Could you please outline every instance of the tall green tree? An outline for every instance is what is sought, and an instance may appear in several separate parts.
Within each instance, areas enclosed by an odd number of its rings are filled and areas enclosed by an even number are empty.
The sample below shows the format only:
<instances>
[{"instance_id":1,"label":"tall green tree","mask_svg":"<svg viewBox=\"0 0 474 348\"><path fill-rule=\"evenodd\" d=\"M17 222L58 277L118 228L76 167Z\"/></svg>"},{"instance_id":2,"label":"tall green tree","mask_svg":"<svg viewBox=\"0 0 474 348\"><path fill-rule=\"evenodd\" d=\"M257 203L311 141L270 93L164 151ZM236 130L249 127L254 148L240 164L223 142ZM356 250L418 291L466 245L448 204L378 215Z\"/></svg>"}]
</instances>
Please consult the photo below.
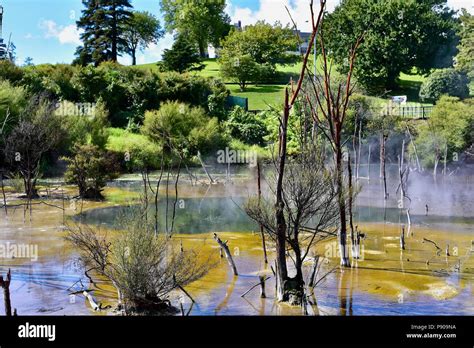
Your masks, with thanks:
<instances>
[{"instance_id":1,"label":"tall green tree","mask_svg":"<svg viewBox=\"0 0 474 348\"><path fill-rule=\"evenodd\" d=\"M129 21L125 23L122 37L125 45L121 49L132 57L132 64L136 66L136 54L138 49L143 50L153 43L157 43L159 39L163 37L163 31L161 27L160 22L153 14L145 11L142 12L138 11L134 11Z\"/></svg>"},{"instance_id":2,"label":"tall green tree","mask_svg":"<svg viewBox=\"0 0 474 348\"><path fill-rule=\"evenodd\" d=\"M206 55L208 45L211 44L215 47L218 47L220 40L227 35L230 29L230 18L225 12L226 4L226 0L160 0L161 8L164 15L166 30L170 32L176 31L180 34L186 35L198 45L200 56L204 58Z\"/></svg>"},{"instance_id":3,"label":"tall green tree","mask_svg":"<svg viewBox=\"0 0 474 348\"><path fill-rule=\"evenodd\" d=\"M238 82L243 91L249 82L259 82L273 75L276 71L276 64L287 65L296 63L301 58L297 55L286 52L290 51L294 51L298 45L297 39L292 29L288 26L283 26L278 21L273 25L260 21L253 25L249 25L243 30L234 30L224 39L221 42L222 47L219 53L220 57L219 61L221 65L221 73L224 78L229 78Z\"/></svg>"},{"instance_id":4,"label":"tall green tree","mask_svg":"<svg viewBox=\"0 0 474 348\"><path fill-rule=\"evenodd\" d=\"M455 53L456 37L455 32L457 23L453 16L454 12L448 8L446 0L342 0L340 4L332 14L328 15L326 22L324 35L328 36L327 44L330 52L342 71L348 68L346 47L364 32L364 41L360 48L358 55L358 62L355 72L357 78L364 86L372 90L392 89L396 87L396 82L400 72L410 72L414 67L423 73L428 73L430 69L452 66L452 57Z\"/></svg>"},{"instance_id":5,"label":"tall green tree","mask_svg":"<svg viewBox=\"0 0 474 348\"><path fill-rule=\"evenodd\" d=\"M130 10L132 6L129 0L81 0L85 7L77 24L78 28L82 29L81 39L83 42L83 46L78 48L76 52L77 58L75 62L81 64L87 64L91 62L97 65L104 61L112 60L116 62L119 54L119 47L126 47L126 40L123 36L126 24L132 16Z\"/></svg>"},{"instance_id":6,"label":"tall green tree","mask_svg":"<svg viewBox=\"0 0 474 348\"><path fill-rule=\"evenodd\" d=\"M161 66L164 71L175 71L181 73L192 70L202 70L205 66L201 63L201 59L196 45L184 35L177 35L171 49L165 49L162 58Z\"/></svg>"},{"instance_id":7,"label":"tall green tree","mask_svg":"<svg viewBox=\"0 0 474 348\"><path fill-rule=\"evenodd\" d=\"M459 52L456 58L456 68L468 74L468 75L471 80L474 79L474 15L469 14L464 8L460 17L461 23L459 35L460 37L460 41L458 47Z\"/></svg>"},{"instance_id":8,"label":"tall green tree","mask_svg":"<svg viewBox=\"0 0 474 348\"><path fill-rule=\"evenodd\" d=\"M263 21L258 21L256 24L247 26L242 30L234 30L221 42L222 46L221 53L231 52L250 55L258 64L267 64L274 67L277 64L287 65L288 64L293 64L300 60L300 56L289 53L287 51L294 51L298 46L298 41L292 29L288 26L283 26L279 21L272 25Z\"/></svg>"}]
</instances>

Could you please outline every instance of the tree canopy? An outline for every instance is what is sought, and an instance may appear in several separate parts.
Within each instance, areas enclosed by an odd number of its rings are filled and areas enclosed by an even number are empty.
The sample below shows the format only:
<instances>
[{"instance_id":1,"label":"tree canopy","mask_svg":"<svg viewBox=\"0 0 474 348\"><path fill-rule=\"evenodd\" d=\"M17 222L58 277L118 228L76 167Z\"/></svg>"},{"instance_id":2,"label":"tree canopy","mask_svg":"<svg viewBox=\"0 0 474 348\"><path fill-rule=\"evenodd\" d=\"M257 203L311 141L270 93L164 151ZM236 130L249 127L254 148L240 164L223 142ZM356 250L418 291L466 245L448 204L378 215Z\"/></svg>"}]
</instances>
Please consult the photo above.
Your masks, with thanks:
<instances>
[{"instance_id":1,"label":"tree canopy","mask_svg":"<svg viewBox=\"0 0 474 348\"><path fill-rule=\"evenodd\" d=\"M154 15L146 11L141 12L139 11L134 11L129 21L126 22L122 35L123 43L121 50L132 56L132 65L136 65L136 53L138 49L145 50L151 43L157 43L159 39L163 36L163 31L161 27L160 22Z\"/></svg>"},{"instance_id":2,"label":"tree canopy","mask_svg":"<svg viewBox=\"0 0 474 348\"><path fill-rule=\"evenodd\" d=\"M201 57L206 57L207 47L210 44L217 47L221 38L228 34L230 27L230 18L225 12L226 0L189 0L185 1L179 0L160 0L161 8L164 15L166 30L170 32L176 31L189 37L189 39L197 44Z\"/></svg>"},{"instance_id":3,"label":"tree canopy","mask_svg":"<svg viewBox=\"0 0 474 348\"><path fill-rule=\"evenodd\" d=\"M181 73L191 70L200 70L205 67L201 64L201 59L198 52L197 45L195 44L184 35L180 35L178 34L171 49L165 49L162 58L161 66L164 71L175 71Z\"/></svg>"},{"instance_id":4,"label":"tree canopy","mask_svg":"<svg viewBox=\"0 0 474 348\"><path fill-rule=\"evenodd\" d=\"M391 1L377 0L343 0L333 13L327 16L327 22L325 26L324 35L328 36L327 44L331 54L341 71L347 69L347 48L359 35L364 34L364 40L359 50L355 72L358 79L365 87L374 90L391 89L395 87L395 83L401 72L410 72L414 67L423 73L428 73L430 69L452 66L452 57L455 52L456 37L455 30L457 25L453 15L453 11L448 8L445 0L395 0Z\"/></svg>"},{"instance_id":5,"label":"tree canopy","mask_svg":"<svg viewBox=\"0 0 474 348\"><path fill-rule=\"evenodd\" d=\"M123 35L125 26L132 16L130 10L132 6L129 0L81 0L85 7L77 24L78 28L84 30L80 37L84 45L77 48L76 55L76 63L84 65L94 62L96 66L101 62L110 60L117 61L120 47L126 47L127 43Z\"/></svg>"},{"instance_id":6,"label":"tree canopy","mask_svg":"<svg viewBox=\"0 0 474 348\"><path fill-rule=\"evenodd\" d=\"M459 52L456 58L456 68L468 74L468 75L472 80L474 77L474 16L470 14L463 8L460 18L461 22L460 37L460 41L458 47L457 46Z\"/></svg>"}]
</instances>

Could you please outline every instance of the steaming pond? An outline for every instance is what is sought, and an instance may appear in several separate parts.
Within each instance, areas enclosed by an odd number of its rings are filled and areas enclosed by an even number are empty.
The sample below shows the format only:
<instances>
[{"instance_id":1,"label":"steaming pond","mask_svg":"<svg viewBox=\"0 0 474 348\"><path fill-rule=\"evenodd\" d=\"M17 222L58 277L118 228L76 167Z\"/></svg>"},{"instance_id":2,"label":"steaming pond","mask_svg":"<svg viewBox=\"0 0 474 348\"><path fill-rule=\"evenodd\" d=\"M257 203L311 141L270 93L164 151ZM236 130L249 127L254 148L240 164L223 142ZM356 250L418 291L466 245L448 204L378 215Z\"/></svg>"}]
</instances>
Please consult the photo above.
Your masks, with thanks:
<instances>
[{"instance_id":1,"label":"steaming pond","mask_svg":"<svg viewBox=\"0 0 474 348\"><path fill-rule=\"evenodd\" d=\"M354 216L355 222L368 235L363 244L364 259L354 263L353 268L341 271L337 269L321 280L315 290L314 305L310 309L310 314L329 315L474 315L474 280L473 235L474 221L472 185L454 180L434 185L425 178L418 178L411 187L413 235L408 237L406 251L400 251L398 238L401 224L406 223L406 214L397 207L397 199L393 196L386 202L381 198L379 179L364 184L358 198ZM205 255L213 255L219 264L204 277L186 288L198 303L193 306L179 293L174 294L173 300L183 299L185 309L192 315L302 315L301 309L275 303L273 296L273 277L267 281L267 299L260 299L258 288L243 298L239 296L258 282L258 275L272 275L270 268L263 263L261 241L257 226L242 212L242 205L248 197L255 194L256 188L252 178L237 180L232 185L192 186L185 183L181 185L176 214L175 233L185 248L195 248ZM13 275L11 289L13 306L20 315L102 315L110 312L93 312L82 296L68 296L81 282L88 287L87 279L77 264L78 254L64 241L63 214L52 206L35 206L32 220L24 219L22 209L10 210L8 216L0 212L1 243L36 245L38 249L37 261L30 258L0 259L0 272L4 273L11 267ZM105 230L121 229L115 221L118 214L130 204L135 204L141 190L138 181L127 179L112 184L106 189L107 203L85 202L80 206L68 207L67 215L77 222L99 225ZM324 256L318 277L325 275L337 265L336 245L333 240L318 246L314 252ZM225 260L218 257L219 253L211 232L217 232L222 239L228 240L240 275L234 278ZM114 293L109 284L99 281L93 295L105 304L114 304ZM432 244L423 242L424 238L432 240L442 247L450 244L451 256L437 255ZM159 205L160 221L164 221L165 204L162 191ZM273 258L273 246L269 243L269 260ZM52 200L51 204L61 205L61 200ZM307 262L305 271L311 270L311 263ZM429 204L429 214L425 212L425 204ZM390 187L390 192L395 192L397 187ZM4 310L0 300L0 314Z\"/></svg>"}]
</instances>

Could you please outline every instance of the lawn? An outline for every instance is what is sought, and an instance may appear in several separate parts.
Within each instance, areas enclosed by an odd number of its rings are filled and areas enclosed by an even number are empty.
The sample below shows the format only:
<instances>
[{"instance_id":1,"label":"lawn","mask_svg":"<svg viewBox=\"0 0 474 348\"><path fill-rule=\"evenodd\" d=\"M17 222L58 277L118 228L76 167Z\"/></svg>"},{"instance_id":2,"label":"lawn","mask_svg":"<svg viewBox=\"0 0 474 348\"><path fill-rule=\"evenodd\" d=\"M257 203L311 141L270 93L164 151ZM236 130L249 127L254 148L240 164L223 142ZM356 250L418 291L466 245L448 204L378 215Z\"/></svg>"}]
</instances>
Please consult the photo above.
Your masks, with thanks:
<instances>
[{"instance_id":1,"label":"lawn","mask_svg":"<svg viewBox=\"0 0 474 348\"><path fill-rule=\"evenodd\" d=\"M267 109L269 105L277 105L283 103L284 93L284 86L288 84L291 78L296 82L298 78L301 70L302 62L291 66L277 66L278 75L273 84L257 85L259 86L251 85L242 93L239 87L235 82L229 81L224 81L233 95L249 99L249 110L263 110ZM403 95L408 95L408 105L420 105L418 93L421 85L425 77L415 74L407 74L401 73L399 83L399 89L389 92L388 96ZM219 65L216 59L208 59L204 61L204 70L192 73L205 77L211 77L220 78ZM136 66L140 69L145 69L158 70L156 63ZM318 58L318 69L322 69L322 61ZM309 60L312 68L313 60L311 56Z\"/></svg>"}]
</instances>

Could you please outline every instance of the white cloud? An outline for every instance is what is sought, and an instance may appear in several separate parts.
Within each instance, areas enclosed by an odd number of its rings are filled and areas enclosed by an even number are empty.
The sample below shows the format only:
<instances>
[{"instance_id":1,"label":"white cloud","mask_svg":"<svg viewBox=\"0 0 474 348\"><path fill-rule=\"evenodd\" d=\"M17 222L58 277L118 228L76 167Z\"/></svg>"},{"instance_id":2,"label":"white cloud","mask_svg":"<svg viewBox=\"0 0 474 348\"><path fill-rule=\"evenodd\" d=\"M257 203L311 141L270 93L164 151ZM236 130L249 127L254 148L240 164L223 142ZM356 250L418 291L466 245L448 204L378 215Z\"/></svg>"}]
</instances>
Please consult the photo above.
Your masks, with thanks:
<instances>
[{"instance_id":1,"label":"white cloud","mask_svg":"<svg viewBox=\"0 0 474 348\"><path fill-rule=\"evenodd\" d=\"M71 44L80 45L81 43L80 36L80 32L76 26L72 24L67 26L62 26L51 20L42 20L39 25L39 28L43 30L45 38L57 38L61 44Z\"/></svg>"},{"instance_id":2,"label":"white cloud","mask_svg":"<svg viewBox=\"0 0 474 348\"><path fill-rule=\"evenodd\" d=\"M291 24L291 19L285 7L287 7L293 19L300 30L307 31L311 30L310 19L310 0L260 0L258 10L254 11L248 8L243 8L235 5L231 2L227 8L227 13L231 16L233 24L240 20L243 26L253 24L259 20L265 20L266 22L273 23L278 20L283 24ZM339 0L327 0L326 10L332 11L339 2ZM315 1L315 12L317 16L319 9L319 2Z\"/></svg>"},{"instance_id":3,"label":"white cloud","mask_svg":"<svg viewBox=\"0 0 474 348\"><path fill-rule=\"evenodd\" d=\"M448 6L456 10L461 10L459 9L465 8L469 13L474 14L474 2L471 0L448 0Z\"/></svg>"},{"instance_id":4,"label":"white cloud","mask_svg":"<svg viewBox=\"0 0 474 348\"><path fill-rule=\"evenodd\" d=\"M273 23L279 21L284 24L291 24L291 20L285 8L285 5L289 10L291 15L297 24L300 30L307 31L311 31L311 26L308 20L310 20L310 0L259 0L258 10L253 11L249 8L241 7L234 5L235 0L231 0L227 7L227 12L231 17L234 24L240 20L243 26L253 24L259 20L265 20L266 22ZM465 7L470 13L474 13L474 4L473 0L448 0L448 5L457 11ZM340 0L327 0L326 8L330 13L340 2ZM314 1L315 5L315 13L319 12L319 1Z\"/></svg>"}]
</instances>

